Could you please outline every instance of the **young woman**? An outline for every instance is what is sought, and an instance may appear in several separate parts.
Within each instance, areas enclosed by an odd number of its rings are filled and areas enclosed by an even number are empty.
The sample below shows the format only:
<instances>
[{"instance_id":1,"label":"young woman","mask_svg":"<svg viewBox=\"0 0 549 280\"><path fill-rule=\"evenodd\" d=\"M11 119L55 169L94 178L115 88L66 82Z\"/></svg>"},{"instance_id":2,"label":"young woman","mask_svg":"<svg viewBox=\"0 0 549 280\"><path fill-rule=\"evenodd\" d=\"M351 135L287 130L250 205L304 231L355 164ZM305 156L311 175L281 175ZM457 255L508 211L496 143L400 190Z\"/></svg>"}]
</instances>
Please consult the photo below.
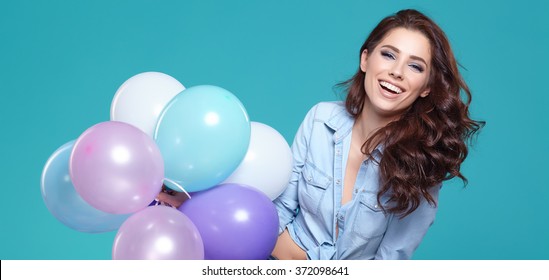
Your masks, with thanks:
<instances>
[{"instance_id":1,"label":"young woman","mask_svg":"<svg viewBox=\"0 0 549 280\"><path fill-rule=\"evenodd\" d=\"M468 109L471 99L470 91L461 76L446 35L432 20L416 10L403 10L384 19L376 26L360 49L359 69L351 79L343 83L347 91L346 102L325 102L317 104L309 111L296 134L292 148L294 159L293 175L285 192L275 200L280 222L279 237L272 256L278 259L410 259L435 218L439 191L443 181L456 177L466 181L459 168L468 154L467 142L484 123L470 119ZM460 94L466 97L463 101Z\"/></svg>"}]
</instances>

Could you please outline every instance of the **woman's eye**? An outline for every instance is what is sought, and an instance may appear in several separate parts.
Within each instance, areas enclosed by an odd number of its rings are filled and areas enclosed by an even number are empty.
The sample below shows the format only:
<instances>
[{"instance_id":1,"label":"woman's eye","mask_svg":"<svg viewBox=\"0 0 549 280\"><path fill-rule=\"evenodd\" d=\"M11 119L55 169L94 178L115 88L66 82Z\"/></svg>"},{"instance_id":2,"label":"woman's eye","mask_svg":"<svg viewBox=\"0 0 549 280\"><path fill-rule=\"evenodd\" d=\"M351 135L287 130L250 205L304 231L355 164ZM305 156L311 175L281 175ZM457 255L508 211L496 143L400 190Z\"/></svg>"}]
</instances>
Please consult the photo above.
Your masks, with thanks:
<instances>
[{"instance_id":1,"label":"woman's eye","mask_svg":"<svg viewBox=\"0 0 549 280\"><path fill-rule=\"evenodd\" d=\"M391 59L395 59L394 53L393 55L391 52L385 51L381 51L381 55L384 57Z\"/></svg>"},{"instance_id":2,"label":"woman's eye","mask_svg":"<svg viewBox=\"0 0 549 280\"><path fill-rule=\"evenodd\" d=\"M420 73L424 71L424 68L422 66L415 64L411 64L410 66L413 70L414 71Z\"/></svg>"}]
</instances>

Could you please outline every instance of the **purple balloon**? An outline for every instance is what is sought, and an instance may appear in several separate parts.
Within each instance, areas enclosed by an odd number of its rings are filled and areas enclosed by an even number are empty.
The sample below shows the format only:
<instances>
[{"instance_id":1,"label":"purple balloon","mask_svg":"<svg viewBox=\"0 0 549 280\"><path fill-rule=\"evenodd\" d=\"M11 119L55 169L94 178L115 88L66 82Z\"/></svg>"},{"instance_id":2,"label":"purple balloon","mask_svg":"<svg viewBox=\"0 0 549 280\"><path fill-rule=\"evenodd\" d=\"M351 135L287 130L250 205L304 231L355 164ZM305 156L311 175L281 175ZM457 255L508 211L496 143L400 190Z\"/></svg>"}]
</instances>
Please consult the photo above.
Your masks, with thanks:
<instances>
[{"instance_id":1,"label":"purple balloon","mask_svg":"<svg viewBox=\"0 0 549 280\"><path fill-rule=\"evenodd\" d=\"M149 207L134 214L125 221L117 232L113 245L112 256L113 260L200 260L204 259L204 249L201 237L197 229L190 219L175 208L160 205Z\"/></svg>"},{"instance_id":2,"label":"purple balloon","mask_svg":"<svg viewBox=\"0 0 549 280\"><path fill-rule=\"evenodd\" d=\"M271 200L263 193L252 187L238 184L226 183L204 191L194 193L189 200L185 201L178 209L184 214L188 216L198 229L204 243L205 260L266 260L274 248L278 235L278 215L275 207Z\"/></svg>"},{"instance_id":3,"label":"purple balloon","mask_svg":"<svg viewBox=\"0 0 549 280\"><path fill-rule=\"evenodd\" d=\"M160 151L152 138L136 127L126 123L114 121L109 121L94 125L85 131L77 140L73 148L70 159L70 175L75 188L82 198L92 206L105 212L117 214L126 214L136 212L148 206L161 190L164 174L164 164Z\"/></svg>"}]
</instances>

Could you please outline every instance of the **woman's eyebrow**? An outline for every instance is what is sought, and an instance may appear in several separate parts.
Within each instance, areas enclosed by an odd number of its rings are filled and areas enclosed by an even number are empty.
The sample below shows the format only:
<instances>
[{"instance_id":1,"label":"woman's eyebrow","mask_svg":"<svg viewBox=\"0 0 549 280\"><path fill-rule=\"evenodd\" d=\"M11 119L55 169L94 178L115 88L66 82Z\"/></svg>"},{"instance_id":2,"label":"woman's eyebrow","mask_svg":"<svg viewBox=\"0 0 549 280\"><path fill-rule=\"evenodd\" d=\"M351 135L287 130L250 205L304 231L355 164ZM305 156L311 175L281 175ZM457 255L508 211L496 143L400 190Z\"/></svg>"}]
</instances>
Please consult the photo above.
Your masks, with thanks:
<instances>
[{"instance_id":1,"label":"woman's eyebrow","mask_svg":"<svg viewBox=\"0 0 549 280\"><path fill-rule=\"evenodd\" d=\"M410 59L411 58L415 60L418 60L422 62L426 65L428 65L424 59L418 56L414 55L410 55ZM384 45L380 47L384 47L392 49L394 52L399 53L400 53L400 50L394 46L390 45Z\"/></svg>"}]
</instances>

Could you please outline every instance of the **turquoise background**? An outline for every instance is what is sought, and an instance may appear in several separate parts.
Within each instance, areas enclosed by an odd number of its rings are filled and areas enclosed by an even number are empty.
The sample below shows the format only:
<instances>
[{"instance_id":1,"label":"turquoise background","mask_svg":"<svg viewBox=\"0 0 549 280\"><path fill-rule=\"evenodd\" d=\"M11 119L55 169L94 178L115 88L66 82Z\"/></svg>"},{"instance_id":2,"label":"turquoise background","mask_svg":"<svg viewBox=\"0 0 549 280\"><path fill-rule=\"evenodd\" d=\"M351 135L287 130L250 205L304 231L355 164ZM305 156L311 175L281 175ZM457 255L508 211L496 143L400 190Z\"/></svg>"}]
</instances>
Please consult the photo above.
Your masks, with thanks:
<instances>
[{"instance_id":1,"label":"turquoise background","mask_svg":"<svg viewBox=\"0 0 549 280\"><path fill-rule=\"evenodd\" d=\"M465 189L457 179L446 184L442 191L437 219L415 254L414 259L549 259L549 185L547 178L549 151L548 83L549 67L549 4L545 1L272 1L9 1L1 0L0 5L0 51L1 135L0 180L1 202L0 259L110 259L115 232L92 234L77 232L65 226L49 213L40 195L40 175L48 157L61 145L76 138L90 126L109 119L110 104L116 90L128 78L144 71L159 71L171 75L187 87L203 84L217 85L234 93L244 104L252 121L262 122L278 130L290 144L306 111L318 101L339 99L332 86L353 74L358 66L358 51L364 39L378 21L387 15L403 8L418 8L433 18L447 32L465 77L473 92L472 117L488 122L461 169L471 182Z\"/></svg>"}]
</instances>

